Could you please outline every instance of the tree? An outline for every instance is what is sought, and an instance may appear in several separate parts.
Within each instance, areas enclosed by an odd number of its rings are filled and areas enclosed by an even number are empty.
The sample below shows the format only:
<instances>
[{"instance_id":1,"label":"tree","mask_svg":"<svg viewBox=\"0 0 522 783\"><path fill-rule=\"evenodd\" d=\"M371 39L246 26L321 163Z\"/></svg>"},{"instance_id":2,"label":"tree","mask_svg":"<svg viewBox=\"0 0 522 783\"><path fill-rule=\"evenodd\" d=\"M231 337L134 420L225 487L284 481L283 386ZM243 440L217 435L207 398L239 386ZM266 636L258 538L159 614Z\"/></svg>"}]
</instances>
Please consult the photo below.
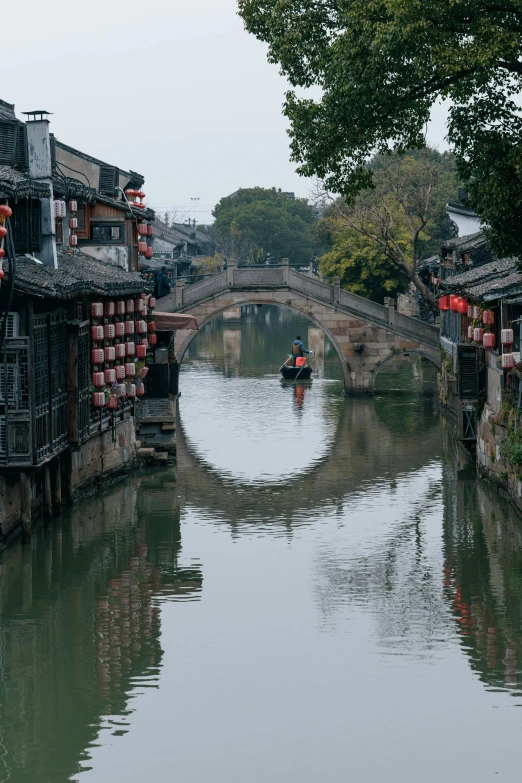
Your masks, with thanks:
<instances>
[{"instance_id":1,"label":"tree","mask_svg":"<svg viewBox=\"0 0 522 783\"><path fill-rule=\"evenodd\" d=\"M293 198L275 189L250 188L240 190L230 196L222 198L213 211L215 221L212 227L212 233L218 251L239 262L263 263L269 254L274 261L288 257L291 262L307 264L316 253L317 247L314 232L317 221L313 209L305 200Z\"/></svg>"},{"instance_id":2,"label":"tree","mask_svg":"<svg viewBox=\"0 0 522 783\"><path fill-rule=\"evenodd\" d=\"M364 266L365 259L378 276L377 290L386 290L386 281L391 288L404 284L405 279L414 284L432 307L437 309L437 300L419 277L417 270L421 261L431 251L434 234L438 243L451 235L450 223L445 212L445 202L457 192L454 157L447 153L443 155L430 148L419 151L410 151L402 155L377 155L367 167L371 171L373 187L364 191L350 201L340 197L328 208L324 220L331 225L334 237L338 238L338 247L333 250L338 253L340 248L346 248L351 272L358 266ZM349 246L355 235L359 238L351 251ZM368 271L366 269L364 287L368 286ZM385 263L392 268L386 274ZM377 294L373 289L370 299ZM446 236L441 236L446 227Z\"/></svg>"},{"instance_id":3,"label":"tree","mask_svg":"<svg viewBox=\"0 0 522 783\"><path fill-rule=\"evenodd\" d=\"M517 254L520 249L519 227L522 223L522 118L520 106L514 98L522 88L522 0L309 0L239 0L239 10L248 31L269 44L269 61L277 63L294 88L319 87L320 98L298 97L294 89L286 94L285 113L290 121L292 158L299 164L299 173L324 179L329 189L351 198L372 183L373 172L365 163L375 153L424 147L424 129L433 106L442 99L450 99L448 139L456 154L459 173L468 189L470 202L483 219L496 252Z\"/></svg>"}]
</instances>

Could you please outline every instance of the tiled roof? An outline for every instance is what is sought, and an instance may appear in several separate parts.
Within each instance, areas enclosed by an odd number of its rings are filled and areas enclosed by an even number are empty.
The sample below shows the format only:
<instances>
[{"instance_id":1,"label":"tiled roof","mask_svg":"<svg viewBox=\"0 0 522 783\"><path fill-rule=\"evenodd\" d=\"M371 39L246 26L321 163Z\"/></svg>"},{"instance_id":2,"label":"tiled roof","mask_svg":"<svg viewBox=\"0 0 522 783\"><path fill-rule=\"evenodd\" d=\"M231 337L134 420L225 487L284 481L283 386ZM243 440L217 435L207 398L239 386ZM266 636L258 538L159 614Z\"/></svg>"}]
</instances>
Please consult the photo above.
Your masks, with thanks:
<instances>
[{"instance_id":1,"label":"tiled roof","mask_svg":"<svg viewBox=\"0 0 522 783\"><path fill-rule=\"evenodd\" d=\"M520 262L517 258L508 258L494 261L469 270L463 273L447 279L441 282L441 286L448 291L456 291L464 293L472 299L485 299L490 300L516 293L522 285L522 275L517 269Z\"/></svg>"},{"instance_id":2,"label":"tiled roof","mask_svg":"<svg viewBox=\"0 0 522 783\"><path fill-rule=\"evenodd\" d=\"M31 179L28 175L13 168L7 165L0 165L0 193L12 198L23 198L28 196L45 197L50 197L50 189L48 185Z\"/></svg>"},{"instance_id":3,"label":"tiled roof","mask_svg":"<svg viewBox=\"0 0 522 783\"><path fill-rule=\"evenodd\" d=\"M58 254L58 269L43 265L30 258L17 256L15 290L20 293L67 300L80 295L111 296L120 296L137 294L145 290L150 290L151 286L139 274L127 272L119 267L96 260L77 251L73 254L67 250ZM4 263L4 269L9 279L9 264Z\"/></svg>"},{"instance_id":4,"label":"tiled roof","mask_svg":"<svg viewBox=\"0 0 522 783\"><path fill-rule=\"evenodd\" d=\"M455 249L461 252L468 252L481 246L486 244L486 240L484 232L480 231L473 234L460 237L456 237L445 241L442 246L444 249L449 250Z\"/></svg>"}]
</instances>

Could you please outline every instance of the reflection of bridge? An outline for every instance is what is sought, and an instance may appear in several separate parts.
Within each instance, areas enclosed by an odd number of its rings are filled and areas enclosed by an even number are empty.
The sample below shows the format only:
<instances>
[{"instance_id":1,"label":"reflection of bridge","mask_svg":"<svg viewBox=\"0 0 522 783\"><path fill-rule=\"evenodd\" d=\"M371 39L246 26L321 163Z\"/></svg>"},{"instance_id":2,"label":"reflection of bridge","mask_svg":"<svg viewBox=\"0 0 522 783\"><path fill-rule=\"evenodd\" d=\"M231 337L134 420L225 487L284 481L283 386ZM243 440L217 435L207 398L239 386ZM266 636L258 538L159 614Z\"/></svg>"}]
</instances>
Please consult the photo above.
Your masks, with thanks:
<instances>
[{"instance_id":1,"label":"reflection of bridge","mask_svg":"<svg viewBox=\"0 0 522 783\"><path fill-rule=\"evenodd\" d=\"M188 442L179 416L177 434L177 481L181 507L187 504L210 511L214 517L234 524L257 522L287 524L300 521L312 511L318 511L322 506L341 505L348 494L355 492L379 478L393 481L399 474L422 468L433 459L434 443L438 443L439 431L433 409L433 399L425 398L421 404L420 420L409 435L405 433L404 420L384 419L391 409L383 401L362 399L344 403L337 429L329 452L310 466L308 470L294 477L288 476L283 483L268 485L252 485L222 476L206 462L198 457ZM423 438L418 437L419 430L424 432Z\"/></svg>"},{"instance_id":2,"label":"reflection of bridge","mask_svg":"<svg viewBox=\"0 0 522 783\"><path fill-rule=\"evenodd\" d=\"M227 309L245 304L274 304L289 307L307 316L328 335L336 349L343 369L346 392L371 392L379 368L390 358L398 353L418 353L439 366L439 333L437 328L416 319L400 314L391 306L384 306L342 290L337 279L333 286L292 270L287 264L280 267L237 268L230 262L228 269L186 288L179 280L175 292L160 300L158 309L165 311L189 310L198 320L201 325ZM176 352L180 362L195 332L179 331L176 336Z\"/></svg>"}]
</instances>

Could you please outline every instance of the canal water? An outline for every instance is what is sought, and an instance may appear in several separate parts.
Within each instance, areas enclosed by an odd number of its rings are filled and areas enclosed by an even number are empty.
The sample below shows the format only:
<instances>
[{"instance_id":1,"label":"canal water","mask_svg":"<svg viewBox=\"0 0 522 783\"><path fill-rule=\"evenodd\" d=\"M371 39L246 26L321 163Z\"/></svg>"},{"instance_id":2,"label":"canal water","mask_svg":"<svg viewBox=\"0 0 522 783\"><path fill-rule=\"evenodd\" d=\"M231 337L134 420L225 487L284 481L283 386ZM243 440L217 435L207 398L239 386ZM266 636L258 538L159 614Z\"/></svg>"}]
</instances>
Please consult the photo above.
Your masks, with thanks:
<instances>
[{"instance_id":1,"label":"canal water","mask_svg":"<svg viewBox=\"0 0 522 783\"><path fill-rule=\"evenodd\" d=\"M0 568L0 782L169 783L305 783L350 780L366 783L515 780L519 769L519 740L522 724L522 523L493 489L479 480L453 440L453 424L438 414L435 371L429 364L399 357L381 367L374 399L343 399L339 362L334 347L312 324L285 309L252 307L227 313L201 330L190 346L182 368L177 468L139 474L86 500L37 534L31 548L16 544L2 553ZM312 382L282 383L277 372L296 333L315 349L316 374Z\"/></svg>"}]
</instances>

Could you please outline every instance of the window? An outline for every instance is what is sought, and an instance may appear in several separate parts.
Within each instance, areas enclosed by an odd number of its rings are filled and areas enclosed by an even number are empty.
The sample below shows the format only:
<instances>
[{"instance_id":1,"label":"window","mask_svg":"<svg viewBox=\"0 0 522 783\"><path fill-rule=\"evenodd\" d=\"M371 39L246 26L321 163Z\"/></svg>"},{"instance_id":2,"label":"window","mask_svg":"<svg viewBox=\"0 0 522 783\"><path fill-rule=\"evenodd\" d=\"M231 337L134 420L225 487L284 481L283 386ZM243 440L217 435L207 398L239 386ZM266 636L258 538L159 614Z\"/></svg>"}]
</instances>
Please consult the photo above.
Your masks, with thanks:
<instances>
[{"instance_id":1,"label":"window","mask_svg":"<svg viewBox=\"0 0 522 783\"><path fill-rule=\"evenodd\" d=\"M90 230L90 240L99 244L120 244L124 242L124 223L114 224L95 224L91 223Z\"/></svg>"},{"instance_id":2,"label":"window","mask_svg":"<svg viewBox=\"0 0 522 783\"><path fill-rule=\"evenodd\" d=\"M77 209L76 216L78 222L77 231L85 231L86 221L86 206L80 204Z\"/></svg>"},{"instance_id":3,"label":"window","mask_svg":"<svg viewBox=\"0 0 522 783\"><path fill-rule=\"evenodd\" d=\"M63 244L63 220L57 219L55 223L55 228L56 242L60 244Z\"/></svg>"}]
</instances>

